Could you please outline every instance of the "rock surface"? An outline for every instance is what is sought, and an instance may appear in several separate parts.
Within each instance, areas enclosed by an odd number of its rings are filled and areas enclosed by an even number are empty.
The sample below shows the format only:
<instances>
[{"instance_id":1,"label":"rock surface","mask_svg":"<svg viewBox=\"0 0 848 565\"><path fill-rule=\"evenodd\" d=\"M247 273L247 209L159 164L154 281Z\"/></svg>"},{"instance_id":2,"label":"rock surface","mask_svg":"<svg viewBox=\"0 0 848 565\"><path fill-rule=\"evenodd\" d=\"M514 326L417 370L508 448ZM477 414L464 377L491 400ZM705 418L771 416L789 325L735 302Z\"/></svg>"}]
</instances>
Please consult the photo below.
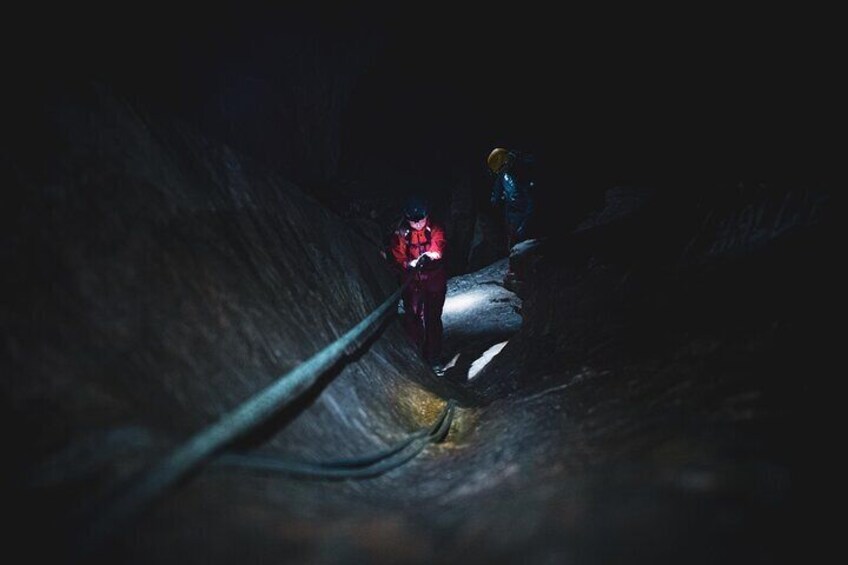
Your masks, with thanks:
<instances>
[{"instance_id":1,"label":"rock surface","mask_svg":"<svg viewBox=\"0 0 848 565\"><path fill-rule=\"evenodd\" d=\"M614 208L585 219L579 231L548 236L521 256L523 279L515 293L503 287L504 260L451 280L445 348L456 361L439 377L419 360L395 323L303 398L234 446L243 451L311 461L354 457L384 449L435 420L449 398L459 404L448 436L402 466L367 480L314 480L209 464L182 480L81 561L116 563L672 563L790 563L815 560L817 527L811 519L824 488L814 442L830 428L837 278L832 186L717 187L712 191L613 191ZM17 195L4 214L3 440L12 457L3 481L11 534L34 559L74 560L87 524L75 514L162 459L198 432L345 333L393 293L396 285L375 241L285 181L183 128L163 125L98 90L53 102L37 129L37 144L22 143L6 154L4 176ZM470 368L493 346L503 346L471 379Z\"/></svg>"}]
</instances>

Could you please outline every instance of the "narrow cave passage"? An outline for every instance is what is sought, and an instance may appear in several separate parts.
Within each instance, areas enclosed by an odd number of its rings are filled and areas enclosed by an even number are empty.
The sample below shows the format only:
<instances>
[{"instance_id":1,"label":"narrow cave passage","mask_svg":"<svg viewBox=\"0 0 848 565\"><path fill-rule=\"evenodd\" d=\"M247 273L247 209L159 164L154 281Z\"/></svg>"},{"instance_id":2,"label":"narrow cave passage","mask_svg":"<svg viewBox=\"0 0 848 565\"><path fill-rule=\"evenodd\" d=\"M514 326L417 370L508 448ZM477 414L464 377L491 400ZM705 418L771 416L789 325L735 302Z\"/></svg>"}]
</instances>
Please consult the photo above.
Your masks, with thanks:
<instances>
[{"instance_id":1,"label":"narrow cave passage","mask_svg":"<svg viewBox=\"0 0 848 565\"><path fill-rule=\"evenodd\" d=\"M0 152L0 250L3 260L0 354L4 446L10 455L2 483L11 548L35 561L72 562L91 531L79 514L107 500L359 324L399 288L385 257L385 242L406 194L426 192L449 233L451 278L444 312L446 364L435 372L421 360L394 319L309 387L298 388L298 400L179 474L128 523L106 523L110 539L79 563L353 563L791 563L822 560L822 505L831 496L818 445L835 426L839 277L837 189L845 184L841 154L828 140L838 137L831 41L840 36L794 14L787 26L704 21L704 30L563 19L540 13L512 20L515 49L493 51L493 29L482 19L396 21L385 13L276 9L254 12L241 7L183 17L150 11L132 20L113 14L20 15L12 32L9 64ZM526 149L538 156L538 237L520 254L510 255L500 214L490 203L492 184L485 157L498 145ZM219 462L235 453L271 461L334 462L325 477ZM526 276L518 286L503 285L507 268L519 265ZM374 454L391 467L370 474ZM356 469L369 476L342 477L339 468Z\"/></svg>"}]
</instances>

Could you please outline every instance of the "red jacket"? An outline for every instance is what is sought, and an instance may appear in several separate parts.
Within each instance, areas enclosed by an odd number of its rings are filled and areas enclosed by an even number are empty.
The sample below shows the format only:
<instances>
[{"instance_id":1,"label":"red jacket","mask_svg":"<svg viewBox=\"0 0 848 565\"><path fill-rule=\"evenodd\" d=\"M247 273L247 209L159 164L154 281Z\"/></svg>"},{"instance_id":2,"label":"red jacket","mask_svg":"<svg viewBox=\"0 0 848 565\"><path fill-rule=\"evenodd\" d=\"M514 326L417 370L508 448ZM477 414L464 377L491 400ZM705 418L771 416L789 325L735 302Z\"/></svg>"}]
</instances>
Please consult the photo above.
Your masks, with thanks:
<instances>
[{"instance_id":1,"label":"red jacket","mask_svg":"<svg viewBox=\"0 0 848 565\"><path fill-rule=\"evenodd\" d=\"M429 219L422 230L413 230L408 224L395 231L392 237L390 250L393 261L403 271L409 269L409 262L415 259L427 251L437 251L443 258L446 244L445 232L441 226ZM429 263L434 266L443 264L441 260Z\"/></svg>"}]
</instances>

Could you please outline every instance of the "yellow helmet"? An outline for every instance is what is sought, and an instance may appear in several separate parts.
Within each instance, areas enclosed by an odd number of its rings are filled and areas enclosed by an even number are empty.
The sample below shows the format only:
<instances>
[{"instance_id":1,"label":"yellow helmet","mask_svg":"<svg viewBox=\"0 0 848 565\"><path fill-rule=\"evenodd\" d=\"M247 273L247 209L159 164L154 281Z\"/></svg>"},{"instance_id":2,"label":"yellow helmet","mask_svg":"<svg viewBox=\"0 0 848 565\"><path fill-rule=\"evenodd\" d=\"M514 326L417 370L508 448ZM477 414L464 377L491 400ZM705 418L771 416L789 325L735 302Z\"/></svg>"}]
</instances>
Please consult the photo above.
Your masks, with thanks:
<instances>
[{"instance_id":1,"label":"yellow helmet","mask_svg":"<svg viewBox=\"0 0 848 565\"><path fill-rule=\"evenodd\" d=\"M507 149L498 147L492 150L487 158L487 164L490 170L494 173L498 173L509 160L509 152Z\"/></svg>"}]
</instances>

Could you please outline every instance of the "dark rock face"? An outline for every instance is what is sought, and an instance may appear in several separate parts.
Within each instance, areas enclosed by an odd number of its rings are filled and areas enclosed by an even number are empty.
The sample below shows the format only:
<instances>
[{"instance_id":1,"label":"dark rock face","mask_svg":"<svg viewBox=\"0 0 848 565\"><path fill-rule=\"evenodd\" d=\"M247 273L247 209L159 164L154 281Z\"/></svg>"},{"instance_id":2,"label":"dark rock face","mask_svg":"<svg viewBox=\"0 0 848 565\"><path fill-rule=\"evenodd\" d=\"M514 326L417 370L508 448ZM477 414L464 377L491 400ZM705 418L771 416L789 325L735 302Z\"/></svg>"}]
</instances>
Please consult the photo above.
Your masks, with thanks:
<instances>
[{"instance_id":1,"label":"dark rock face","mask_svg":"<svg viewBox=\"0 0 848 565\"><path fill-rule=\"evenodd\" d=\"M815 437L832 427L832 413L818 393L833 386L826 376L835 362L834 318L830 306L836 298L837 276L833 262L835 218L830 188L817 186L721 187L696 196L641 191L643 201L623 212L621 189L610 190L610 209L599 211L569 237L544 242L533 259L523 258L530 268L523 304L524 326L488 369L505 378L493 379L484 394L519 399L509 407L532 406L546 433L563 424L562 436L544 449L543 466L560 480L561 507L544 521L573 520L565 529L569 542L551 544L582 562L791 562L822 551L815 543L819 528L807 520L823 493ZM640 191L627 191L631 202Z\"/></svg>"},{"instance_id":2,"label":"dark rock face","mask_svg":"<svg viewBox=\"0 0 848 565\"><path fill-rule=\"evenodd\" d=\"M250 164L225 147L215 147L184 129L160 124L96 88L77 100L56 100L40 134L48 155L14 153L7 172L18 197L5 224L6 296L13 297L4 308L4 439L18 454L8 483L21 505L19 522L25 530L55 522L60 531L71 525L65 513L102 493L112 483L151 463L169 448L226 413L349 330L394 291L396 285L378 248L350 224L331 214L288 182L250 169ZM291 422L286 436L271 440L290 454L339 457L377 449L437 411L419 411L438 400L407 375L423 370L393 324L367 354L280 417L277 426L307 408L309 413Z\"/></svg>"}]
</instances>

